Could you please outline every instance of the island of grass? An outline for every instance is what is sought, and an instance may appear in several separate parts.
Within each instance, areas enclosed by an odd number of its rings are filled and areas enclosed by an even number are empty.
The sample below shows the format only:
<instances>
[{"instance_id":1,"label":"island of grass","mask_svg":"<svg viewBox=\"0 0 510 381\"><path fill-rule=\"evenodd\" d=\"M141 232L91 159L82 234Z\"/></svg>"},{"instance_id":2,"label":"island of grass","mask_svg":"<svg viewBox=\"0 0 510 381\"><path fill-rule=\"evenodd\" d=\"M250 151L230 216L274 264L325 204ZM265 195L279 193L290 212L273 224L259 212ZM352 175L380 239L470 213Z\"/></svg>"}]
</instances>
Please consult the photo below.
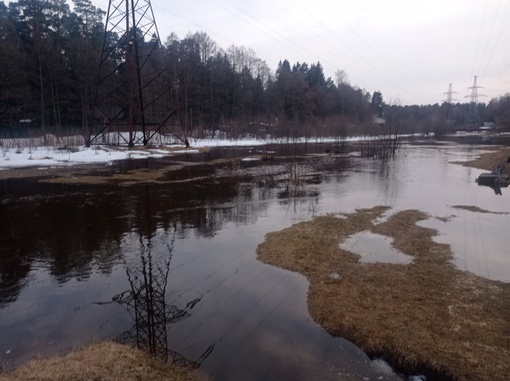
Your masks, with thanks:
<instances>
[{"instance_id":1,"label":"island of grass","mask_svg":"<svg viewBox=\"0 0 510 381\"><path fill-rule=\"evenodd\" d=\"M416 223L429 217L421 211L409 210L396 213L383 222L376 223L389 209L382 206L341 216L328 215L295 225L281 231L268 234L265 241L257 249L258 258L266 263L301 273L309 279L308 307L313 319L333 335L343 337L355 343L371 356L384 358L397 369L405 373L420 372L433 379L452 380L508 380L510 373L510 284L488 280L458 269L451 263L452 253L449 246L433 242L434 230L418 226ZM358 255L342 249L339 245L348 237L364 230L394 238L393 246L413 258L411 264L361 263Z\"/></svg>"},{"instance_id":2,"label":"island of grass","mask_svg":"<svg viewBox=\"0 0 510 381\"><path fill-rule=\"evenodd\" d=\"M198 380L188 370L171 366L151 357L140 350L124 345L112 342L102 342L65 355L33 360L10 373L3 373L0 369L0 381L119 381L193 381Z\"/></svg>"},{"instance_id":3,"label":"island of grass","mask_svg":"<svg viewBox=\"0 0 510 381\"><path fill-rule=\"evenodd\" d=\"M494 148L489 151L482 154L478 157L470 161L464 162L462 163L463 165L481 169L493 171L495 169L499 166L502 166L505 174L510 174L510 147L501 147L499 148Z\"/></svg>"}]
</instances>

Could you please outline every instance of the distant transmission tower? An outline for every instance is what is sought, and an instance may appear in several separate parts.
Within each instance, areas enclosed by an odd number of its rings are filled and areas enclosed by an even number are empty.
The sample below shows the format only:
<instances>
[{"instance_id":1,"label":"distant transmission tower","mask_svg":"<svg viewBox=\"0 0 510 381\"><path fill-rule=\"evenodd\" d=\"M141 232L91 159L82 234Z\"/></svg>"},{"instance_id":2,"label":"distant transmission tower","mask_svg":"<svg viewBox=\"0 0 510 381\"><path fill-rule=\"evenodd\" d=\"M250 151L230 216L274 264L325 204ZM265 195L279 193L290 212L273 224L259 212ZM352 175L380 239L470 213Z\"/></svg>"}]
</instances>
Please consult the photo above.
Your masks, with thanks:
<instances>
[{"instance_id":1,"label":"distant transmission tower","mask_svg":"<svg viewBox=\"0 0 510 381\"><path fill-rule=\"evenodd\" d=\"M449 104L451 104L455 101L457 101L458 100L453 98L453 94L455 94L458 92L454 92L452 89L452 83L450 83L449 86L448 91L444 93L442 93L446 95L446 99L444 100L443 101Z\"/></svg>"},{"instance_id":2,"label":"distant transmission tower","mask_svg":"<svg viewBox=\"0 0 510 381\"><path fill-rule=\"evenodd\" d=\"M478 98L485 95L478 93L478 89L484 88L477 84L477 76L474 76L473 86L467 88L472 92L470 94L465 96L465 98L469 98L470 102L468 116L468 120L467 124L474 126L480 126L480 118L478 104Z\"/></svg>"},{"instance_id":3,"label":"distant transmission tower","mask_svg":"<svg viewBox=\"0 0 510 381\"><path fill-rule=\"evenodd\" d=\"M477 76L474 76L474 80L473 85L474 86L468 87L468 90L471 90L471 94L464 97L469 98L470 98L470 103L474 103L476 106L478 103L478 97L481 96L485 96L483 95L479 95L478 93L478 89L483 88L482 86L478 86L477 83Z\"/></svg>"},{"instance_id":4,"label":"distant transmission tower","mask_svg":"<svg viewBox=\"0 0 510 381\"><path fill-rule=\"evenodd\" d=\"M147 145L150 141L170 119L175 111L169 108L171 83L164 79L166 68L163 51L150 0L110 0L105 25L105 30L98 75L95 101L89 138L86 144L126 144L130 147L140 143Z\"/></svg>"}]
</instances>

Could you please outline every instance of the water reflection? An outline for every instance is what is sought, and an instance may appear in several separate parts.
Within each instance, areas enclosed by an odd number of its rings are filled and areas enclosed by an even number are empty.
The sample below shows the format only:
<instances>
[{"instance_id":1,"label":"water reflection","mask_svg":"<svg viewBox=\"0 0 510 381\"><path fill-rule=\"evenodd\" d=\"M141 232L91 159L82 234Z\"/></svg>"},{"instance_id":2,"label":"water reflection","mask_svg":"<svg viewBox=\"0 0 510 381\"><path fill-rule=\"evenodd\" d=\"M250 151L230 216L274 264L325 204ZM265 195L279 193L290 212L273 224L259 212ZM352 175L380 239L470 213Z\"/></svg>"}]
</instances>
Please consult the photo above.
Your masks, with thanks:
<instances>
[{"instance_id":1,"label":"water reflection","mask_svg":"<svg viewBox=\"0 0 510 381\"><path fill-rule=\"evenodd\" d=\"M110 186L81 186L65 187L28 180L0 180L0 308L15 301L21 291L29 282L29 275L36 262L44 263L45 270L62 285L72 280L86 281L96 272L106 275L111 274L113 267L122 261L124 255L121 250L122 238L126 231L137 231L145 237L153 236L158 229L176 229L179 238L185 238L192 233L201 237L214 237L225 225L232 221L241 224L255 223L259 213L268 207L267 203L257 202L271 197L253 188L250 183L241 183L237 180L218 181L212 177L196 183L185 183L170 187L143 186L130 189L122 189Z\"/></svg>"},{"instance_id":2,"label":"water reflection","mask_svg":"<svg viewBox=\"0 0 510 381\"><path fill-rule=\"evenodd\" d=\"M128 311L135 324L132 328L121 335L121 341L135 346L140 349L144 350L166 362L170 359L171 363L190 368L198 368L202 362L210 355L214 347L210 345L197 360L191 360L168 348L167 327L191 316L191 311L202 298L196 298L187 302L183 308L175 305L167 305L165 298L166 290L175 241L175 227L171 242L166 244L167 252L160 258L154 258L150 238L140 236L140 251L139 262L131 262L125 270L130 284L130 289L114 296L111 300L120 304Z\"/></svg>"},{"instance_id":3,"label":"water reflection","mask_svg":"<svg viewBox=\"0 0 510 381\"><path fill-rule=\"evenodd\" d=\"M114 265L120 259L119 238L126 228L125 221L115 220L115 216L122 208L120 199L108 196L108 192L93 194L87 192L47 195L48 187L30 182L20 182L14 187L4 186L0 206L0 282L0 308L16 300L20 292L29 282L29 275L36 262L41 262L59 284L63 284L72 279L84 280L89 278L95 270L105 275L110 274ZM25 195L31 191L31 196Z\"/></svg>"},{"instance_id":4,"label":"water reflection","mask_svg":"<svg viewBox=\"0 0 510 381\"><path fill-rule=\"evenodd\" d=\"M410 256L393 247L393 238L373 233L369 231L362 231L346 238L340 245L341 249L357 254L361 263L379 263L404 264L408 264L412 262L413 258Z\"/></svg>"},{"instance_id":5,"label":"water reflection","mask_svg":"<svg viewBox=\"0 0 510 381\"><path fill-rule=\"evenodd\" d=\"M491 186L487 186L490 187L495 193L495 195L502 195L501 187L498 185L495 185Z\"/></svg>"},{"instance_id":6,"label":"water reflection","mask_svg":"<svg viewBox=\"0 0 510 381\"><path fill-rule=\"evenodd\" d=\"M265 234L304 220L317 213L346 212L377 205L389 205L394 210L418 209L440 216L462 213L449 207L460 203L494 211L508 211L508 199L493 196L476 186L473 177L476 171L447 163L472 154L463 148L450 147L444 148L409 148L406 158L396 158L385 163L323 155L299 163L310 180L300 187L286 189L289 158L241 162L241 170L235 174L217 165L210 177L201 166L169 176L169 183L132 186L80 186L45 184L30 180L0 181L0 362L30 358L35 354L61 350L55 343L66 343L67 349L98 340L122 336L127 342L142 346L172 361L198 365L215 379L350 379L377 379L366 358L354 347L332 337L310 320L306 306L307 283L297 275L263 265L256 261L255 251ZM467 212L435 228L447 233L440 237L468 260L473 249L483 252L491 275L508 282L505 233L508 216ZM211 150L211 156L223 157L223 150ZM97 300L108 301L108 305L96 305ZM180 180L200 174L200 179ZM236 157L249 151L238 149ZM464 245L459 249L454 246L457 241Z\"/></svg>"}]
</instances>

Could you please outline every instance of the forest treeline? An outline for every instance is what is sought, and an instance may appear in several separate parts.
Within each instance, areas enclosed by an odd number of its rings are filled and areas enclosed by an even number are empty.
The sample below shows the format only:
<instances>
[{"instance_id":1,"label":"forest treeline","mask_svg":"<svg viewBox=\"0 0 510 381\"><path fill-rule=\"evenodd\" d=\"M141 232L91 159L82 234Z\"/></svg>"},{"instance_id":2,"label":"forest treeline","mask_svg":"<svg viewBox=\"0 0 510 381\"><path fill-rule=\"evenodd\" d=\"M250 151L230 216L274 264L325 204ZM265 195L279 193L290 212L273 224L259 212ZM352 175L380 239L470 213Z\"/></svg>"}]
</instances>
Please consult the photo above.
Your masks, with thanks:
<instances>
[{"instance_id":1,"label":"forest treeline","mask_svg":"<svg viewBox=\"0 0 510 381\"><path fill-rule=\"evenodd\" d=\"M345 136L369 132L374 126L374 116L384 119L386 128L399 133L434 133L441 134L464 128L467 124L478 125L485 121L496 122L497 128L510 130L510 94L492 100L487 104L479 104L476 116L470 103L403 106L397 101L386 103L381 92L370 93L349 82L347 73L339 69L334 79L326 77L320 63L291 63L287 60L280 61L275 72L250 48L233 45L224 49L205 33L197 32L180 39L173 33L161 42L167 68L166 74L157 78L160 88L172 88L167 99L169 108L176 111L170 123L176 125L188 135L202 136L209 135L214 131L221 131L231 137L238 137L243 134L270 134L274 136ZM71 5L64 0L18 0L0 4L0 128L36 127L58 134L70 129L87 131L92 123L93 109L99 63L103 46L105 12L94 6L90 0L73 0ZM116 37L110 35L106 44L113 44Z\"/></svg>"}]
</instances>

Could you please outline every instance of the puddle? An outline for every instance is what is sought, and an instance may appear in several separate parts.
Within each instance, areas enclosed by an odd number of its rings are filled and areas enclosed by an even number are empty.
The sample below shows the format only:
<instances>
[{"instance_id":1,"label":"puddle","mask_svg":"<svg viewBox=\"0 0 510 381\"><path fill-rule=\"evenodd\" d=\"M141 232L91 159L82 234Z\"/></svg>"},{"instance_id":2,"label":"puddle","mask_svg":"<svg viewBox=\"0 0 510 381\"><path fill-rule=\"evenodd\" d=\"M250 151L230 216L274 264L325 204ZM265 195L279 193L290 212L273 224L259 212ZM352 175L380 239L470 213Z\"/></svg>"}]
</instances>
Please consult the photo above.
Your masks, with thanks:
<instances>
[{"instance_id":1,"label":"puddle","mask_svg":"<svg viewBox=\"0 0 510 381\"><path fill-rule=\"evenodd\" d=\"M364 231L348 237L344 242L340 243L340 248L356 254L360 256L360 262L365 263L377 263L404 264L410 264L414 258L392 247L392 238L367 231Z\"/></svg>"}]
</instances>

